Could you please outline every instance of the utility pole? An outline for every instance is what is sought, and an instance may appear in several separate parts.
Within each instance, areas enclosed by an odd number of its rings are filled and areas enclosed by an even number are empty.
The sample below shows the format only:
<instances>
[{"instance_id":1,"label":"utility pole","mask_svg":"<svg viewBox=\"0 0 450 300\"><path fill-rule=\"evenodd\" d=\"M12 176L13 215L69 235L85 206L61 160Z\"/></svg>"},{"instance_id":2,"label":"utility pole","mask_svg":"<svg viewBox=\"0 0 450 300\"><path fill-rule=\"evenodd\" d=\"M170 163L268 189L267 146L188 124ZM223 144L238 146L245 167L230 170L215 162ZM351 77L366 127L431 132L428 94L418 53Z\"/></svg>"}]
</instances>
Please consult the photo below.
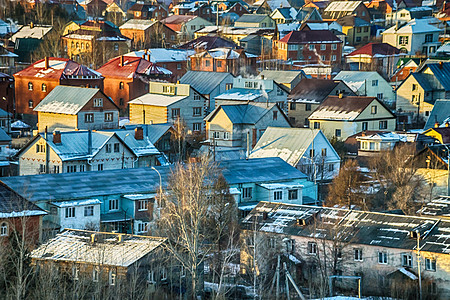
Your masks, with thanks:
<instances>
[{"instance_id":1,"label":"utility pole","mask_svg":"<svg viewBox=\"0 0 450 300\"><path fill-rule=\"evenodd\" d=\"M420 259L420 232L418 231L416 231L417 239L417 254L418 272L419 290L419 300L422 300L422 287L421 276Z\"/></svg>"}]
</instances>

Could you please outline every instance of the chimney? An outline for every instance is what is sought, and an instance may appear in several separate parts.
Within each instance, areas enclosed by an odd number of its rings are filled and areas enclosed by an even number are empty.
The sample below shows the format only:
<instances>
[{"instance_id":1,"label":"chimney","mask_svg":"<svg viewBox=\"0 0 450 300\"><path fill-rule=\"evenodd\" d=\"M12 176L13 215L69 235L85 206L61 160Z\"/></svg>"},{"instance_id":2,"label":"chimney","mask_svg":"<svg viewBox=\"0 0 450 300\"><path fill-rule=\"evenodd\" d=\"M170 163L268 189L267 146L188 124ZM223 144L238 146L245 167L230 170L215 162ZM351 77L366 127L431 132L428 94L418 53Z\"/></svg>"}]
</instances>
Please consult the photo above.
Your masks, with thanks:
<instances>
[{"instance_id":1,"label":"chimney","mask_svg":"<svg viewBox=\"0 0 450 300\"><path fill-rule=\"evenodd\" d=\"M120 57L120 65L119 66L123 67L124 65L124 57L122 54Z\"/></svg>"},{"instance_id":2,"label":"chimney","mask_svg":"<svg viewBox=\"0 0 450 300\"><path fill-rule=\"evenodd\" d=\"M90 130L88 130L88 153L89 155L92 154L92 131Z\"/></svg>"},{"instance_id":3,"label":"chimney","mask_svg":"<svg viewBox=\"0 0 450 300\"><path fill-rule=\"evenodd\" d=\"M44 68L46 71L49 67L49 58L46 56L44 60L45 65Z\"/></svg>"},{"instance_id":4,"label":"chimney","mask_svg":"<svg viewBox=\"0 0 450 300\"><path fill-rule=\"evenodd\" d=\"M435 122L434 127L435 128L439 128L440 124L437 122Z\"/></svg>"},{"instance_id":5,"label":"chimney","mask_svg":"<svg viewBox=\"0 0 450 300\"><path fill-rule=\"evenodd\" d=\"M267 220L268 218L268 212L263 212L263 220Z\"/></svg>"},{"instance_id":6,"label":"chimney","mask_svg":"<svg viewBox=\"0 0 450 300\"><path fill-rule=\"evenodd\" d=\"M441 60L439 63L439 69L443 69L443 63Z\"/></svg>"},{"instance_id":7,"label":"chimney","mask_svg":"<svg viewBox=\"0 0 450 300\"><path fill-rule=\"evenodd\" d=\"M264 75L261 75L261 79L264 80L265 79Z\"/></svg>"},{"instance_id":8,"label":"chimney","mask_svg":"<svg viewBox=\"0 0 450 300\"><path fill-rule=\"evenodd\" d=\"M139 127L136 127L135 130L135 139L138 140L143 140L143 129L140 125Z\"/></svg>"},{"instance_id":9,"label":"chimney","mask_svg":"<svg viewBox=\"0 0 450 300\"><path fill-rule=\"evenodd\" d=\"M340 91L338 97L340 98L338 99L343 99L344 97L344 95L342 91Z\"/></svg>"},{"instance_id":10,"label":"chimney","mask_svg":"<svg viewBox=\"0 0 450 300\"><path fill-rule=\"evenodd\" d=\"M34 23L32 22L30 22L30 27L31 29L34 28Z\"/></svg>"},{"instance_id":11,"label":"chimney","mask_svg":"<svg viewBox=\"0 0 450 300\"><path fill-rule=\"evenodd\" d=\"M61 135L60 131L54 131L53 136L53 143L57 144L61 144L62 143L61 139Z\"/></svg>"},{"instance_id":12,"label":"chimney","mask_svg":"<svg viewBox=\"0 0 450 300\"><path fill-rule=\"evenodd\" d=\"M92 245L93 244L95 243L95 238L96 236L94 232L92 235L91 233L91 241L90 239Z\"/></svg>"}]
</instances>

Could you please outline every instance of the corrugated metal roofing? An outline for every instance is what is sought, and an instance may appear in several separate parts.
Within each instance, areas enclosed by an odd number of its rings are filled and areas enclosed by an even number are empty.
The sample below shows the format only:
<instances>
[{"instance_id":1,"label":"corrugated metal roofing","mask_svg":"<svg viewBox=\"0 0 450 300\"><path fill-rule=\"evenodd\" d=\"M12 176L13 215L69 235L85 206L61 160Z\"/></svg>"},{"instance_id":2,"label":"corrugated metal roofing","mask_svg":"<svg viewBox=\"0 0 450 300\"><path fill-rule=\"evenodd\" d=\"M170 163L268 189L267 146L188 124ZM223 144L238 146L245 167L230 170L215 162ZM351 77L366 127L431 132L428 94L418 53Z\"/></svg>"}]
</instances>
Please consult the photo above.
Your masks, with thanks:
<instances>
[{"instance_id":1,"label":"corrugated metal roofing","mask_svg":"<svg viewBox=\"0 0 450 300\"><path fill-rule=\"evenodd\" d=\"M290 83L297 78L305 78L306 76L303 70L282 71L282 70L278 71L274 70L264 70L258 75L262 76L261 75L266 79L270 79L280 84L285 83Z\"/></svg>"},{"instance_id":2,"label":"corrugated metal roofing","mask_svg":"<svg viewBox=\"0 0 450 300\"><path fill-rule=\"evenodd\" d=\"M189 96L175 96L159 94L148 93L135 99L129 102L129 103L134 104L140 104L166 107L188 97Z\"/></svg>"},{"instance_id":3,"label":"corrugated metal roofing","mask_svg":"<svg viewBox=\"0 0 450 300\"><path fill-rule=\"evenodd\" d=\"M442 85L446 91L450 91L450 63L448 62L444 62L440 63L426 64L426 66L430 68L431 72L432 71L436 78Z\"/></svg>"},{"instance_id":4,"label":"corrugated metal roofing","mask_svg":"<svg viewBox=\"0 0 450 300\"><path fill-rule=\"evenodd\" d=\"M268 15L262 14L244 14L234 23L259 23L263 21L264 19L268 17Z\"/></svg>"},{"instance_id":5,"label":"corrugated metal roofing","mask_svg":"<svg viewBox=\"0 0 450 300\"><path fill-rule=\"evenodd\" d=\"M231 76L231 78L235 77L230 73L220 72L195 71L194 71L188 71L180 80L180 84L188 84L192 86L198 92L203 95L208 95L227 77Z\"/></svg>"},{"instance_id":6,"label":"corrugated metal roofing","mask_svg":"<svg viewBox=\"0 0 450 300\"><path fill-rule=\"evenodd\" d=\"M437 100L434 105L429 117L428 118L426 123L424 129L425 130L432 128L434 128L435 123L438 122L439 124L443 124L446 119L450 118L450 100Z\"/></svg>"},{"instance_id":7,"label":"corrugated metal roofing","mask_svg":"<svg viewBox=\"0 0 450 300\"><path fill-rule=\"evenodd\" d=\"M143 127L144 133L149 139L152 144L153 144L157 143L162 136L173 127L172 126L171 124L148 124L142 125L128 124L124 126L126 130L133 130L138 126L139 126Z\"/></svg>"},{"instance_id":8,"label":"corrugated metal roofing","mask_svg":"<svg viewBox=\"0 0 450 300\"><path fill-rule=\"evenodd\" d=\"M277 104L271 103L248 103L250 104L226 105L222 105L218 107L208 115L205 119L206 121L210 121L213 117L219 110L223 110L233 124L255 124Z\"/></svg>"},{"instance_id":9,"label":"corrugated metal roofing","mask_svg":"<svg viewBox=\"0 0 450 300\"><path fill-rule=\"evenodd\" d=\"M332 31L328 30L305 30L303 31L293 31L288 34L281 39L280 38L280 42L284 42L290 44L299 44L320 43L318 44L327 43L343 43Z\"/></svg>"},{"instance_id":10,"label":"corrugated metal roofing","mask_svg":"<svg viewBox=\"0 0 450 300\"><path fill-rule=\"evenodd\" d=\"M426 74L418 73L411 73L411 76L415 78L418 83L424 90L424 91L428 92L433 90L433 88L428 81L427 76Z\"/></svg>"},{"instance_id":11,"label":"corrugated metal roofing","mask_svg":"<svg viewBox=\"0 0 450 300\"><path fill-rule=\"evenodd\" d=\"M353 12L361 3L362 5L362 1L333 1L326 7L324 11L327 12L336 11L340 11Z\"/></svg>"},{"instance_id":12,"label":"corrugated metal roofing","mask_svg":"<svg viewBox=\"0 0 450 300\"><path fill-rule=\"evenodd\" d=\"M256 89L234 88L232 88L221 94L216 97L215 99L224 100L241 100L243 101L248 100L252 101L257 99L263 96L263 94L262 90ZM272 90L266 90L267 91L266 93Z\"/></svg>"},{"instance_id":13,"label":"corrugated metal roofing","mask_svg":"<svg viewBox=\"0 0 450 300\"><path fill-rule=\"evenodd\" d=\"M4 141L8 142L12 140L10 136L1 128L0 129L0 141L2 142L6 142Z\"/></svg>"},{"instance_id":14,"label":"corrugated metal roofing","mask_svg":"<svg viewBox=\"0 0 450 300\"><path fill-rule=\"evenodd\" d=\"M356 119L364 110L364 109L374 101L377 99L373 97L351 96L347 96L343 98L339 98L338 96L329 96L310 116L309 118L319 120L334 120L339 121L343 120L348 121L352 121Z\"/></svg>"},{"instance_id":15,"label":"corrugated metal roofing","mask_svg":"<svg viewBox=\"0 0 450 300\"><path fill-rule=\"evenodd\" d=\"M54 88L33 110L36 111L55 113L68 114L75 115L93 98L96 93L100 91L98 88L85 88L59 85Z\"/></svg>"}]
</instances>

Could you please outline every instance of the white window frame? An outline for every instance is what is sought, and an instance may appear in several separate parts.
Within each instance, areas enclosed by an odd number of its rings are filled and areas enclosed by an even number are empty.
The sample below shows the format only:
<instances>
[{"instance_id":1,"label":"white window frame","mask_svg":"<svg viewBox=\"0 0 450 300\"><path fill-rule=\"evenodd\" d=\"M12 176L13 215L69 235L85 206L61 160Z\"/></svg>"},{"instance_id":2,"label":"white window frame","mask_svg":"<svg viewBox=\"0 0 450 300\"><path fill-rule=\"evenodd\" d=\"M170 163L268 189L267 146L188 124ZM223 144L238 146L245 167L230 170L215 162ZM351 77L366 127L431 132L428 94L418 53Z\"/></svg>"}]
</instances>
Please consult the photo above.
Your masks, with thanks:
<instances>
[{"instance_id":1,"label":"white window frame","mask_svg":"<svg viewBox=\"0 0 450 300\"><path fill-rule=\"evenodd\" d=\"M155 275L153 270L148 270L147 275L147 283L152 284L156 283L155 279Z\"/></svg>"},{"instance_id":2,"label":"white window frame","mask_svg":"<svg viewBox=\"0 0 450 300\"><path fill-rule=\"evenodd\" d=\"M317 243L315 242L308 242L307 246L308 248L307 250L309 255L317 255Z\"/></svg>"},{"instance_id":3,"label":"white window frame","mask_svg":"<svg viewBox=\"0 0 450 300\"><path fill-rule=\"evenodd\" d=\"M354 248L354 261L363 261L362 249L360 248Z\"/></svg>"},{"instance_id":4,"label":"white window frame","mask_svg":"<svg viewBox=\"0 0 450 300\"><path fill-rule=\"evenodd\" d=\"M65 210L65 216L66 220L68 218L75 218L76 216L76 211L74 206L69 206L71 207L66 207Z\"/></svg>"},{"instance_id":5,"label":"white window frame","mask_svg":"<svg viewBox=\"0 0 450 300\"><path fill-rule=\"evenodd\" d=\"M119 210L119 200L117 199L110 199L109 202L109 211L114 211Z\"/></svg>"},{"instance_id":6,"label":"white window frame","mask_svg":"<svg viewBox=\"0 0 450 300\"><path fill-rule=\"evenodd\" d=\"M241 193L242 199L252 199L252 187L244 187L241 189Z\"/></svg>"},{"instance_id":7,"label":"white window frame","mask_svg":"<svg viewBox=\"0 0 450 300\"><path fill-rule=\"evenodd\" d=\"M99 269L98 267L94 267L92 273L92 278L93 282L99 282Z\"/></svg>"},{"instance_id":8,"label":"white window frame","mask_svg":"<svg viewBox=\"0 0 450 300\"><path fill-rule=\"evenodd\" d=\"M110 286L114 286L116 283L116 278L117 276L115 271L114 270L110 270L109 273L109 284Z\"/></svg>"},{"instance_id":9,"label":"white window frame","mask_svg":"<svg viewBox=\"0 0 450 300\"><path fill-rule=\"evenodd\" d=\"M147 211L148 209L148 201L150 200L146 199L142 199L144 200L138 200L137 205L138 203L138 211Z\"/></svg>"},{"instance_id":10,"label":"white window frame","mask_svg":"<svg viewBox=\"0 0 450 300\"><path fill-rule=\"evenodd\" d=\"M90 206L85 206L84 209L84 215L85 217L94 216L94 206L92 205L88 205ZM88 214L89 213L91 214Z\"/></svg>"},{"instance_id":11,"label":"white window frame","mask_svg":"<svg viewBox=\"0 0 450 300\"><path fill-rule=\"evenodd\" d=\"M431 271L436 272L436 259L432 258L425 258L425 268L427 271Z\"/></svg>"},{"instance_id":12,"label":"white window frame","mask_svg":"<svg viewBox=\"0 0 450 300\"><path fill-rule=\"evenodd\" d=\"M0 227L0 236L8 236L9 232L8 228L8 224L5 222L3 222Z\"/></svg>"},{"instance_id":13,"label":"white window frame","mask_svg":"<svg viewBox=\"0 0 450 300\"><path fill-rule=\"evenodd\" d=\"M103 99L101 98L94 98L93 101L93 106L96 107L103 107Z\"/></svg>"},{"instance_id":14,"label":"white window frame","mask_svg":"<svg viewBox=\"0 0 450 300\"><path fill-rule=\"evenodd\" d=\"M274 200L275 201L282 201L283 199L283 191L281 190L276 190L273 192Z\"/></svg>"},{"instance_id":15,"label":"white window frame","mask_svg":"<svg viewBox=\"0 0 450 300\"><path fill-rule=\"evenodd\" d=\"M402 254L402 258L401 256L402 261L400 262L402 262L402 266L411 267L412 267L413 263L412 259L412 255L410 254Z\"/></svg>"},{"instance_id":16,"label":"white window frame","mask_svg":"<svg viewBox=\"0 0 450 300\"><path fill-rule=\"evenodd\" d=\"M378 264L388 264L388 253L383 251L379 252L378 253Z\"/></svg>"}]
</instances>

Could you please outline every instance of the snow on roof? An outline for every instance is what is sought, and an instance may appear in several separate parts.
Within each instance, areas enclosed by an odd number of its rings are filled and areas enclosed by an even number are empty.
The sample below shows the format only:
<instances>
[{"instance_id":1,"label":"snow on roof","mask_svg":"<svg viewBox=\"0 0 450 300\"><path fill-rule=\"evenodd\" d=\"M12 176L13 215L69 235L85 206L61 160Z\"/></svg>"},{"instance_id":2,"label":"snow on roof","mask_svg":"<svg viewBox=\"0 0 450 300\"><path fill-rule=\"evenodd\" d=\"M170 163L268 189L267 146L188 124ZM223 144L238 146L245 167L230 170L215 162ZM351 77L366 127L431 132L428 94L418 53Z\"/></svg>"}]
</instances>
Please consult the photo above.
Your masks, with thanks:
<instances>
[{"instance_id":1,"label":"snow on roof","mask_svg":"<svg viewBox=\"0 0 450 300\"><path fill-rule=\"evenodd\" d=\"M18 120L16 121L11 124L11 128L17 128L26 129L31 128L31 126L20 120Z\"/></svg>"},{"instance_id":2,"label":"snow on roof","mask_svg":"<svg viewBox=\"0 0 450 300\"><path fill-rule=\"evenodd\" d=\"M145 30L152 26L152 25L156 23L156 21L147 20L135 19L131 19L119 27L121 30L128 29L141 30Z\"/></svg>"},{"instance_id":3,"label":"snow on roof","mask_svg":"<svg viewBox=\"0 0 450 300\"><path fill-rule=\"evenodd\" d=\"M192 49L173 49L157 48L147 49L147 53L145 50L141 50L130 52L123 56L128 56L141 57L145 54L150 55L150 62L156 63L163 62L178 62L187 61L190 56L196 53L196 51Z\"/></svg>"},{"instance_id":4,"label":"snow on roof","mask_svg":"<svg viewBox=\"0 0 450 300\"><path fill-rule=\"evenodd\" d=\"M381 33L384 34L400 34L413 33L415 34L420 33L437 32L441 32L442 30L430 24L430 20L426 19L413 19L407 23L396 30L396 26L395 25Z\"/></svg>"},{"instance_id":5,"label":"snow on roof","mask_svg":"<svg viewBox=\"0 0 450 300\"><path fill-rule=\"evenodd\" d=\"M32 27L28 25L24 25L9 39L15 43L17 39L33 38L34 39L42 39L46 34L52 30L52 26L46 25L35 25Z\"/></svg>"},{"instance_id":6,"label":"snow on roof","mask_svg":"<svg viewBox=\"0 0 450 300\"><path fill-rule=\"evenodd\" d=\"M373 97L351 96L345 96L344 98L340 98L337 96L330 96L308 117L311 119L327 120L346 121L353 121L361 114L364 109L374 101L377 99Z\"/></svg>"},{"instance_id":7,"label":"snow on roof","mask_svg":"<svg viewBox=\"0 0 450 300\"><path fill-rule=\"evenodd\" d=\"M271 190L284 189L303 188L303 185L299 184L292 184L274 183L262 183L258 185L266 189Z\"/></svg>"},{"instance_id":8,"label":"snow on roof","mask_svg":"<svg viewBox=\"0 0 450 300\"><path fill-rule=\"evenodd\" d=\"M376 71L340 71L334 78L334 80L341 80L345 82L354 92L356 92L367 82L365 81L369 79L375 75L378 74Z\"/></svg>"},{"instance_id":9,"label":"snow on roof","mask_svg":"<svg viewBox=\"0 0 450 300\"><path fill-rule=\"evenodd\" d=\"M79 206L96 205L100 205L102 202L98 199L88 199L84 200L78 200L68 201L56 202L52 202L52 204L58 207L62 208L66 207Z\"/></svg>"},{"instance_id":10,"label":"snow on roof","mask_svg":"<svg viewBox=\"0 0 450 300\"><path fill-rule=\"evenodd\" d=\"M216 100L239 100L246 101L244 100L253 101L263 96L263 94L262 90L255 89L233 88L215 97Z\"/></svg>"},{"instance_id":11,"label":"snow on roof","mask_svg":"<svg viewBox=\"0 0 450 300\"><path fill-rule=\"evenodd\" d=\"M166 239L162 238L113 233L103 233L86 231L66 230L55 237L43 245L32 251L31 258L39 260L48 260L70 262L81 262L90 264L127 267L131 265L147 255L164 243ZM91 243L92 234L96 239L96 243ZM121 239L119 242L119 235Z\"/></svg>"},{"instance_id":12,"label":"snow on roof","mask_svg":"<svg viewBox=\"0 0 450 300\"><path fill-rule=\"evenodd\" d=\"M161 106L165 107L175 103L188 97L189 96L175 96L159 94L148 93L135 99L129 102L131 104L138 104L142 105L142 104L146 105Z\"/></svg>"},{"instance_id":13,"label":"snow on roof","mask_svg":"<svg viewBox=\"0 0 450 300\"><path fill-rule=\"evenodd\" d=\"M402 267L397 271L399 271L408 277L412 280L416 280L419 278L416 275Z\"/></svg>"},{"instance_id":14,"label":"snow on roof","mask_svg":"<svg viewBox=\"0 0 450 300\"><path fill-rule=\"evenodd\" d=\"M343 11L352 12L363 2L361 1L333 1L326 7L324 11L326 12L333 11Z\"/></svg>"},{"instance_id":15,"label":"snow on roof","mask_svg":"<svg viewBox=\"0 0 450 300\"><path fill-rule=\"evenodd\" d=\"M307 23L307 26L312 30L328 30L329 28L329 24L325 22L318 23L310 22L312 23Z\"/></svg>"},{"instance_id":16,"label":"snow on roof","mask_svg":"<svg viewBox=\"0 0 450 300\"><path fill-rule=\"evenodd\" d=\"M401 134L394 132L376 132L376 133L365 135L360 135L355 138L358 140L373 140L387 142L399 142L399 141L403 142L407 142L407 135L405 134Z\"/></svg>"},{"instance_id":17,"label":"snow on roof","mask_svg":"<svg viewBox=\"0 0 450 300\"><path fill-rule=\"evenodd\" d=\"M0 218L6 218L25 217L34 216L44 215L48 214L44 211L40 210L23 210L21 211L4 212L0 212Z\"/></svg>"}]
</instances>

